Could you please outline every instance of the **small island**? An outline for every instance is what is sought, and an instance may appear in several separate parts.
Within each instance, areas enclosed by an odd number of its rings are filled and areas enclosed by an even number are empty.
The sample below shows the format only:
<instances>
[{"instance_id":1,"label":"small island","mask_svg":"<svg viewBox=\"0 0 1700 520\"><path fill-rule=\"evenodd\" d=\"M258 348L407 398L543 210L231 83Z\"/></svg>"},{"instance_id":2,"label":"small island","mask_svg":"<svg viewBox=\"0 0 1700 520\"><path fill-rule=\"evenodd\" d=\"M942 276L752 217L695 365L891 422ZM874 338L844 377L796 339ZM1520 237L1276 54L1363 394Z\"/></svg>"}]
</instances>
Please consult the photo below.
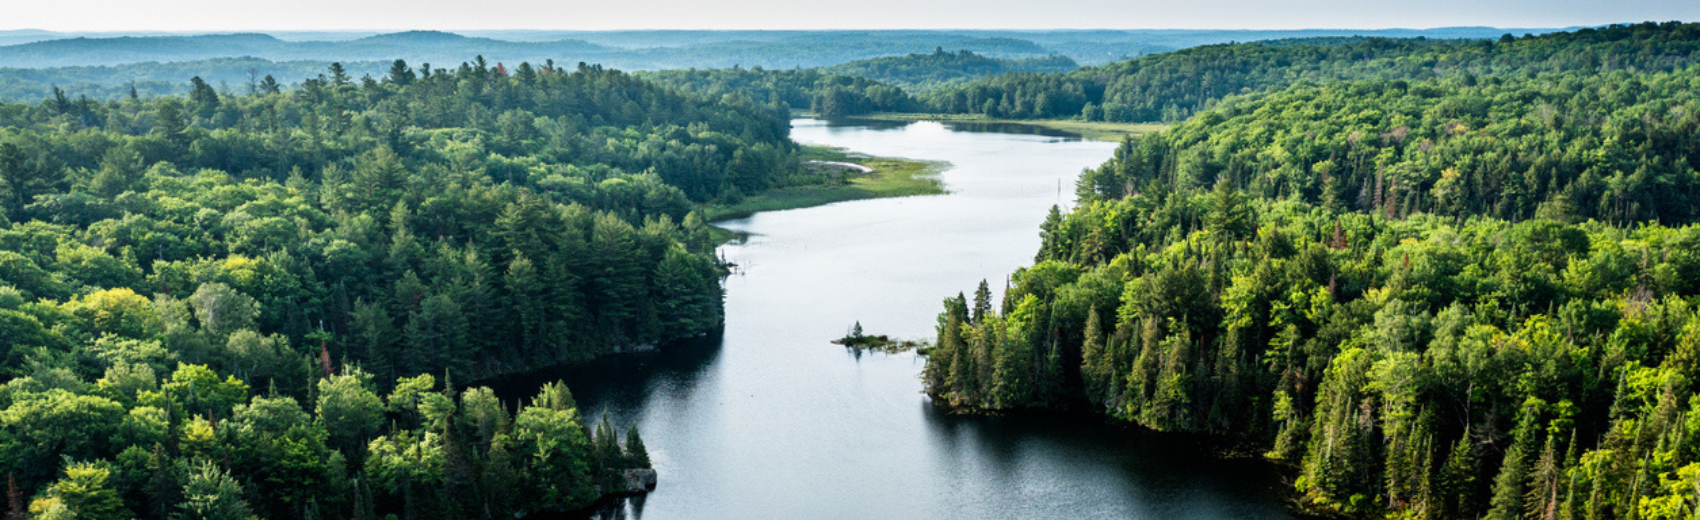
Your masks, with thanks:
<instances>
[{"instance_id":1,"label":"small island","mask_svg":"<svg viewBox=\"0 0 1700 520\"><path fill-rule=\"evenodd\" d=\"M841 345L858 350L876 350L891 353L920 349L926 346L924 342L912 340L895 340L886 335L866 335L859 321L850 328L845 337L831 341L831 343Z\"/></svg>"}]
</instances>

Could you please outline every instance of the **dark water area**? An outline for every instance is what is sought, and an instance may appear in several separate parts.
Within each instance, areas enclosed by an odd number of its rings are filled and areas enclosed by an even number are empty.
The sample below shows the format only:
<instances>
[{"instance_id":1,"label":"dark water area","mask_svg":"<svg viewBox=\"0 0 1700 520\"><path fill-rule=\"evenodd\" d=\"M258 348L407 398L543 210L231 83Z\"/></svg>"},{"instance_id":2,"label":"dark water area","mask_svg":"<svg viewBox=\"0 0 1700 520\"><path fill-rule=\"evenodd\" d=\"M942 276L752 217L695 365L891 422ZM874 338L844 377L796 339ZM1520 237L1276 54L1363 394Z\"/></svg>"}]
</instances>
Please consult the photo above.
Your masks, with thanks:
<instances>
[{"instance_id":1,"label":"dark water area","mask_svg":"<svg viewBox=\"0 0 1700 520\"><path fill-rule=\"evenodd\" d=\"M566 380L588 418L638 425L661 479L656 490L642 498L616 500L595 515L600 518L663 519L855 519L1149 518L1156 519L1290 518L1279 500L1280 476L1274 468L1257 460L1223 460L1191 438L1145 432L1081 414L1017 414L990 416L953 414L930 405L918 377L924 360L912 353L859 352L828 343L859 321L867 332L906 340L932 337L941 301L988 278L996 289L1008 273L1030 262L1038 246L1037 228L1051 204L1069 205L1075 175L1109 158L1114 145L1059 136L965 131L931 122L870 126L795 120L794 139L876 155L950 162L942 175L948 195L855 201L758 215L718 224L747 235L719 252L740 267L728 280L724 333L668 346L657 351L614 356L574 367L503 378L490 384L508 400L530 395L545 381Z\"/></svg>"}]
</instances>

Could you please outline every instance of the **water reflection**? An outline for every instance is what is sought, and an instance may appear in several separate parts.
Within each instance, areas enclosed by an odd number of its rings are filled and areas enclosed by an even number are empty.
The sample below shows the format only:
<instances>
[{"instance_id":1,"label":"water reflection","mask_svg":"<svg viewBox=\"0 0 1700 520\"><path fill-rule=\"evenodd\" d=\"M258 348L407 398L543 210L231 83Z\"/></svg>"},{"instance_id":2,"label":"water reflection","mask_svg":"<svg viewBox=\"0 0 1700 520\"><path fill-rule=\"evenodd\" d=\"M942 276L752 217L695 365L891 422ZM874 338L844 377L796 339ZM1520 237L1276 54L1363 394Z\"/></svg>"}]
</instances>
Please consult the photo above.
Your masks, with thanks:
<instances>
[{"instance_id":1,"label":"water reflection","mask_svg":"<svg viewBox=\"0 0 1700 520\"><path fill-rule=\"evenodd\" d=\"M988 133L1043 136L1061 138L1060 141L1081 140L1080 134L1043 126L1013 122L945 121L923 121L920 123L938 124L951 131L970 133ZM869 119L846 117L826 121L826 127L833 128L874 129L886 130L902 129L917 122Z\"/></svg>"},{"instance_id":2,"label":"water reflection","mask_svg":"<svg viewBox=\"0 0 1700 520\"><path fill-rule=\"evenodd\" d=\"M583 409L588 410L608 408L620 410L633 409L662 393L661 398L680 399L688 396L720 354L724 340L721 333L672 343L658 349L607 356L585 363L544 369L475 383L474 386L488 386L500 398L507 402L523 402L536 394L545 383L564 381Z\"/></svg>"},{"instance_id":3,"label":"water reflection","mask_svg":"<svg viewBox=\"0 0 1700 520\"><path fill-rule=\"evenodd\" d=\"M917 340L932 335L940 301L988 278L994 282L1030 261L1038 245L1037 227L1052 204L1064 204L1075 174L1110 157L1115 145L1035 133L982 133L964 124L884 123L873 126L801 120L794 123L794 138L875 155L944 161L953 165L941 174L949 195L859 201L758 215L718 224L747 236L718 250L741 270L726 280L726 327L722 335L569 368L501 379L490 385L509 402L528 398L545 382L564 379L587 416L638 425L660 478L657 489L645 497L612 501L593 514L599 518L699 519L792 518L910 518L943 519L1029 518L1288 518L1273 490L1279 479L1268 466L1254 461L1220 461L1183 439L1132 431L1091 418L1062 415L963 416L932 408L917 379L924 362L914 353L848 349L829 343L857 321L870 333Z\"/></svg>"}]
</instances>

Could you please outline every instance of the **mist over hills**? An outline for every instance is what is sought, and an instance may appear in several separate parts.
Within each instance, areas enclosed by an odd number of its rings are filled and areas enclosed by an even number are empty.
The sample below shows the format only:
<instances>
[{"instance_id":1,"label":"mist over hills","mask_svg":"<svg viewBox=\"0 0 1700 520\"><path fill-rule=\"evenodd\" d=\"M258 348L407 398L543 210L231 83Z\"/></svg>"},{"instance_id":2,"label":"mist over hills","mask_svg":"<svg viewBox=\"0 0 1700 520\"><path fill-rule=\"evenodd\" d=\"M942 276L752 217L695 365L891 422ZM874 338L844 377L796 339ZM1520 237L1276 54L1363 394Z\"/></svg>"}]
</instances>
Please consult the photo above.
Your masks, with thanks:
<instances>
[{"instance_id":1,"label":"mist over hills","mask_svg":"<svg viewBox=\"0 0 1700 520\"><path fill-rule=\"evenodd\" d=\"M320 73L332 61L342 62L356 78L366 74L380 77L394 59L404 59L414 66L454 67L479 55L492 63L543 62L548 59L567 66L584 62L625 70L746 67L782 69L825 67L874 58L930 53L939 48L999 59L1065 58L1081 65L1094 65L1205 44L1285 38L1376 37L1495 38L1503 34L1545 33L1562 29L1514 29L1483 27L1370 30L1332 29L1267 31L1241 30L906 30L752 31L671 30L617 31L334 31L202 34L144 33L65 33L36 30L0 31L0 99L34 101L45 98L56 84L74 96L108 99L127 94L132 83L141 95L179 93L190 77L199 76L214 84L239 85L268 74L289 85Z\"/></svg>"}]
</instances>

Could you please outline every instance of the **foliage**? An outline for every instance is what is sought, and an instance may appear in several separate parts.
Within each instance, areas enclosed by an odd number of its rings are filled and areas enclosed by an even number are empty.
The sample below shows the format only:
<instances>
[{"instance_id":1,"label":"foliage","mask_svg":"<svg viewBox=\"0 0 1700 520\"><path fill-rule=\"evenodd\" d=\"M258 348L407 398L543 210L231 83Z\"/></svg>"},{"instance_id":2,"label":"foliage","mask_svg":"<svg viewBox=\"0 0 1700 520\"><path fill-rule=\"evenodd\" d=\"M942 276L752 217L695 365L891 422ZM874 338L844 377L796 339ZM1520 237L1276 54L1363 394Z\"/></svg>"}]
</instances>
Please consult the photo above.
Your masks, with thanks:
<instances>
[{"instance_id":1,"label":"foliage","mask_svg":"<svg viewBox=\"0 0 1700 520\"><path fill-rule=\"evenodd\" d=\"M1650 67L1640 70L1577 70L1402 81L1310 82L1231 100L1167 132L1124 143L1109 162L1080 176L1078 206L1044 221L1036 264L1015 273L1000 310L985 297L947 299L923 378L938 401L977 408L1084 407L1153 429L1218 435L1267 448L1267 457L1297 467L1296 492L1311 509L1356 516L1411 518L1669 518L1693 516L1700 353L1700 214L1695 214L1696 69ZM1542 41L1576 41L1581 50L1610 37L1649 44L1642 57L1685 51L1687 26L1666 25L1586 31Z\"/></svg>"},{"instance_id":2,"label":"foliage","mask_svg":"<svg viewBox=\"0 0 1700 520\"><path fill-rule=\"evenodd\" d=\"M1508 35L1498 40L1432 40L1421 38L1375 38L1341 41L1286 41L1207 45L1063 73L1010 73L928 93L923 99L929 111L980 114L1003 118L1080 118L1092 121L1181 121L1208 109L1227 96L1288 86L1301 81L1324 82L1387 79L1415 80L1545 72L1668 71L1684 67L1700 52L1695 36L1700 24L1648 23L1515 38Z\"/></svg>"},{"instance_id":3,"label":"foliage","mask_svg":"<svg viewBox=\"0 0 1700 520\"><path fill-rule=\"evenodd\" d=\"M706 333L722 325L720 276L705 223L691 210L703 202L807 181L783 113L738 100L701 100L600 67L490 66L480 59L454 70L413 68L397 60L384 80L355 81L339 64L291 91L268 87L246 96L224 95L196 77L190 96L101 102L57 98L39 105L0 105L0 356L0 468L37 517L154 519L371 518L378 514L494 517L583 507L607 492L620 469L649 464L634 430L628 455L615 432L592 433L558 384L544 404L511 412L486 389L461 390L449 384Z\"/></svg>"},{"instance_id":4,"label":"foliage","mask_svg":"<svg viewBox=\"0 0 1700 520\"><path fill-rule=\"evenodd\" d=\"M1068 72L1080 66L1068 57L1059 55L1042 58L1013 59L987 57L964 49L949 53L940 47L931 52L860 60L820 68L824 73L864 78L890 84L912 92L923 91L961 83L981 77L998 75L1011 72Z\"/></svg>"},{"instance_id":5,"label":"foliage","mask_svg":"<svg viewBox=\"0 0 1700 520\"><path fill-rule=\"evenodd\" d=\"M730 95L739 96L787 109L808 109L824 117L843 117L878 112L894 112L913 111L920 106L900 88L872 79L861 77L835 74L818 69L768 70L759 67L748 69L735 67L729 69L673 70L639 73L640 77L701 97L718 98Z\"/></svg>"}]
</instances>

